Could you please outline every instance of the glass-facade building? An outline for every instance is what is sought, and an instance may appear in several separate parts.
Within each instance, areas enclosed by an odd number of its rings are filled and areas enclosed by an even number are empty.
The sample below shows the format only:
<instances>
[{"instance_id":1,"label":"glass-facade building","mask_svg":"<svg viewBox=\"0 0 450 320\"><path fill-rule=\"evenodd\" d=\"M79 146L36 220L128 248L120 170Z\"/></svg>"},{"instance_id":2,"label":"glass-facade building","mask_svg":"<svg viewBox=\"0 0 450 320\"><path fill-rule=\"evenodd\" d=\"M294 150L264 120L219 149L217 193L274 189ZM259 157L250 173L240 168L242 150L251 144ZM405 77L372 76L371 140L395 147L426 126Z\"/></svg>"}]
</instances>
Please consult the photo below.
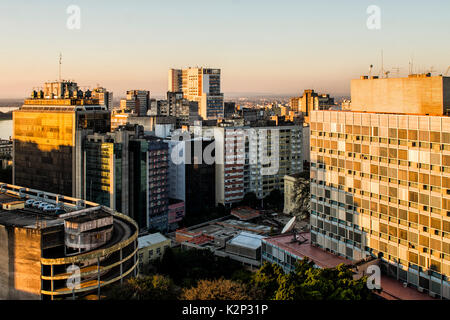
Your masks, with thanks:
<instances>
[{"instance_id":1,"label":"glass-facade building","mask_svg":"<svg viewBox=\"0 0 450 320\"><path fill-rule=\"evenodd\" d=\"M80 190L77 186L77 177L81 174L80 168L77 164L81 155L79 146L84 132L106 132L110 130L110 112L103 107L98 105L98 100L92 99L82 99L69 98L65 99L27 99L21 108L13 112L13 139L14 143L13 162L13 179L15 184L22 185L41 190L69 196L80 196Z\"/></svg>"},{"instance_id":2,"label":"glass-facade building","mask_svg":"<svg viewBox=\"0 0 450 320\"><path fill-rule=\"evenodd\" d=\"M337 111L311 111L311 243L335 254L355 261L370 255L380 258L384 272L435 297L450 299L450 117L436 116Z\"/></svg>"}]
</instances>

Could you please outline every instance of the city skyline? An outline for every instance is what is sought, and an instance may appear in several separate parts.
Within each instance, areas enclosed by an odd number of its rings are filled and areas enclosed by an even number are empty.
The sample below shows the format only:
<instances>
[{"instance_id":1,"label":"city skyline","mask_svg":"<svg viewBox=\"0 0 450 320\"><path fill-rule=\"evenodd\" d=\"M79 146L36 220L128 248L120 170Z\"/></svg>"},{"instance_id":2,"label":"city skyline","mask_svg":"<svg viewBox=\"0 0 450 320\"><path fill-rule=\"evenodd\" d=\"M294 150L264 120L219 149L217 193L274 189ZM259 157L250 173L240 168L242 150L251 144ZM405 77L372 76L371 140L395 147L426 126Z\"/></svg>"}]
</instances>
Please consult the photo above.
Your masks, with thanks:
<instances>
[{"instance_id":1,"label":"city skyline","mask_svg":"<svg viewBox=\"0 0 450 320\"><path fill-rule=\"evenodd\" d=\"M30 4L22 1L0 4L0 27L8 32L1 33L0 37L7 46L2 46L0 69L5 76L0 81L0 99L25 98L33 87L40 86L43 80L54 80L58 78L59 53L62 52L62 79L74 79L82 86L96 87L97 82L120 97L133 88L149 90L152 96L163 96L167 90L167 69L202 66L222 69L222 90L225 95L253 94L297 95L307 89L329 93L335 96L348 96L350 92L350 80L369 73L369 65L374 64L373 74L380 74L382 50L384 57L384 70L391 71L391 76L397 76L396 67L400 67L399 76L408 75L409 61L414 60L414 72L420 73L434 70L434 75L444 73L450 64L446 59L450 52L450 47L441 41L446 35L450 22L445 20L450 4L443 1L429 1L426 7L421 6L419 1L400 1L393 3L386 1L347 1L343 4L326 1L307 3L300 1L284 1L277 3L262 1L226 1L222 3L169 1L162 3L140 3L132 1L126 4L55 1L48 1ZM381 29L371 31L366 25L369 15L366 8L375 4L381 9ZM70 5L78 5L81 11L79 30L69 30L65 24L70 16L66 11Z\"/></svg>"}]
</instances>

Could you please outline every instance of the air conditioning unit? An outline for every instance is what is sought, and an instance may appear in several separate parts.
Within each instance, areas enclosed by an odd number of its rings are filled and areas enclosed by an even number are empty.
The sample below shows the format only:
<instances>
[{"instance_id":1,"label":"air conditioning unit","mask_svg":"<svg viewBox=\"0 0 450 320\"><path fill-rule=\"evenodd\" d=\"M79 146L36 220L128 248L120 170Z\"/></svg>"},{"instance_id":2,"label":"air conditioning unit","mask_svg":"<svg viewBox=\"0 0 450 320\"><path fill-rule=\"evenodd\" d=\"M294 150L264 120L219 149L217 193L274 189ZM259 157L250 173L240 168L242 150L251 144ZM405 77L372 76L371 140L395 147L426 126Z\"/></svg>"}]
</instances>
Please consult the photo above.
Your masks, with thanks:
<instances>
[{"instance_id":1,"label":"air conditioning unit","mask_svg":"<svg viewBox=\"0 0 450 320\"><path fill-rule=\"evenodd\" d=\"M418 291L423 293L424 292L424 288L420 287L418 287Z\"/></svg>"},{"instance_id":2,"label":"air conditioning unit","mask_svg":"<svg viewBox=\"0 0 450 320\"><path fill-rule=\"evenodd\" d=\"M432 292L430 292L429 295L433 298L437 298L437 294Z\"/></svg>"},{"instance_id":3,"label":"air conditioning unit","mask_svg":"<svg viewBox=\"0 0 450 320\"><path fill-rule=\"evenodd\" d=\"M403 287L406 288L407 288L408 284L407 282L403 282Z\"/></svg>"}]
</instances>

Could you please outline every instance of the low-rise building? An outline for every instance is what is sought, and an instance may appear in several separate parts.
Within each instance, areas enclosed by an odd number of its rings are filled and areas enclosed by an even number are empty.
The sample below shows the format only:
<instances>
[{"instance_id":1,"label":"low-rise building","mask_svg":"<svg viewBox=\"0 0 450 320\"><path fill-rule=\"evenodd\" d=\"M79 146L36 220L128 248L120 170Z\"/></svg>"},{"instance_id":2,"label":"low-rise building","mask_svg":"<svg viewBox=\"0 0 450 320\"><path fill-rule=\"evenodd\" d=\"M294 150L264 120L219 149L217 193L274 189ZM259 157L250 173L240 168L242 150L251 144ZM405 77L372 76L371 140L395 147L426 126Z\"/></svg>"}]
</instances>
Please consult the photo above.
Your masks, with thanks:
<instances>
[{"instance_id":1,"label":"low-rise building","mask_svg":"<svg viewBox=\"0 0 450 320\"><path fill-rule=\"evenodd\" d=\"M139 273L146 273L150 264L157 259L161 259L164 254L165 250L171 246L171 240L158 232L159 233L150 234L143 236L138 237L138 249L139 269Z\"/></svg>"}]
</instances>

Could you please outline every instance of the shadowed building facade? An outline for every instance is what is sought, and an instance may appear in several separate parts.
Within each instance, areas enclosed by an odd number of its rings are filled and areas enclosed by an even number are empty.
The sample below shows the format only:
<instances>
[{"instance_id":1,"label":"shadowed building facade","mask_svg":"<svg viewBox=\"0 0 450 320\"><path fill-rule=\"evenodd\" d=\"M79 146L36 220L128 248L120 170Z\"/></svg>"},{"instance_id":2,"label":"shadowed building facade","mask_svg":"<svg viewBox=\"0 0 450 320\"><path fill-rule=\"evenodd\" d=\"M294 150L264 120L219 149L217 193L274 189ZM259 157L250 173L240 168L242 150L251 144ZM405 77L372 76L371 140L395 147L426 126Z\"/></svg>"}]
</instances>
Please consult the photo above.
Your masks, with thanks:
<instances>
[{"instance_id":1,"label":"shadowed building facade","mask_svg":"<svg viewBox=\"0 0 450 320\"><path fill-rule=\"evenodd\" d=\"M13 182L19 184L50 192L81 197L83 193L82 185L76 183L81 180L81 141L86 133L99 132L108 132L110 128L110 113L105 106L100 106L97 99L92 99L90 91L83 92L77 89L76 82L61 88L69 88L73 91L56 90L57 95L47 95L42 91L38 92L34 91L30 99L26 99L23 106L13 112L13 139L14 143L13 162Z\"/></svg>"}]
</instances>

